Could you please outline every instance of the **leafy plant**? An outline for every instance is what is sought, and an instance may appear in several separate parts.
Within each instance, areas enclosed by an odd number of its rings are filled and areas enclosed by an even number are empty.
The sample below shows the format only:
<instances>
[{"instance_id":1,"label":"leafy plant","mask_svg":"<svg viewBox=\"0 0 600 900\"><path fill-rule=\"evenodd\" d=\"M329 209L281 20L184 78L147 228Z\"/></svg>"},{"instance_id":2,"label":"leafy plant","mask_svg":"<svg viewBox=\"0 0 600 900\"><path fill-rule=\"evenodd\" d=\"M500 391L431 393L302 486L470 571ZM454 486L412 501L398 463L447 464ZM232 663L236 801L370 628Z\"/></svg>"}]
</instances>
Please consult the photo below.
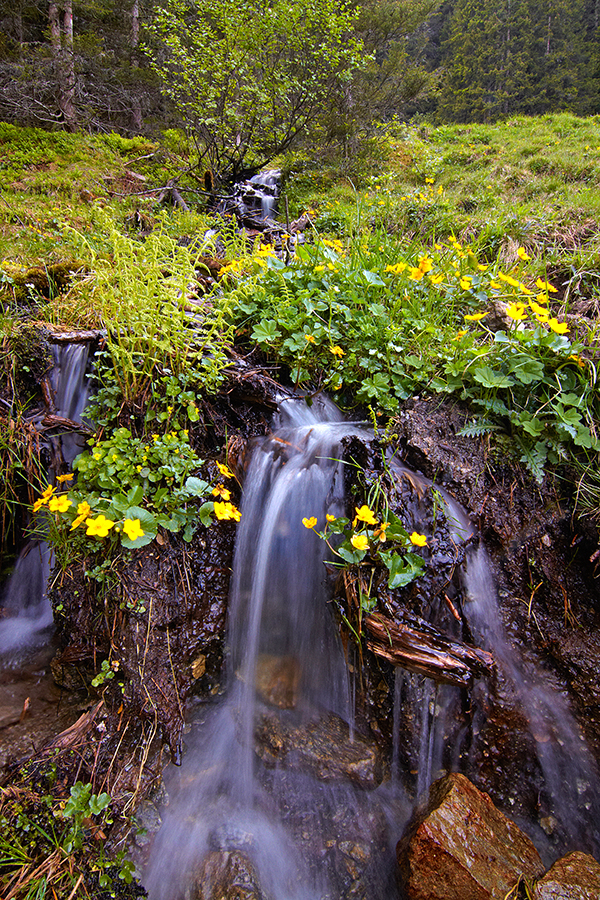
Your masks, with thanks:
<instances>
[{"instance_id":1,"label":"leafy plant","mask_svg":"<svg viewBox=\"0 0 600 900\"><path fill-rule=\"evenodd\" d=\"M142 243L120 233L111 217L99 215L99 225L104 232L108 255L99 255L84 235L73 235L78 239L86 261L95 272L94 299L101 311L107 330L107 347L121 395L126 402L132 402L143 395L156 375L170 374L178 378L191 365L203 387L213 390L217 386L228 363L223 349L231 335L225 320L227 303L215 295L198 305L196 268L200 252L180 245L164 233L152 234Z\"/></svg>"},{"instance_id":2,"label":"leafy plant","mask_svg":"<svg viewBox=\"0 0 600 900\"><path fill-rule=\"evenodd\" d=\"M327 513L325 527L321 532L316 530L317 521L316 517L307 517L302 520L305 527L315 531L327 544L334 556L334 564L343 567L360 565L367 558L372 565L382 565L388 569L388 588L395 589L408 585L422 574L425 564L423 557L413 551L417 547L426 547L427 537L414 531L409 535L401 520L390 510L379 521L370 506L364 505L355 509L356 514L352 522L347 517L336 517ZM367 595L361 594L362 611L371 611L375 603Z\"/></svg>"},{"instance_id":3,"label":"leafy plant","mask_svg":"<svg viewBox=\"0 0 600 900\"><path fill-rule=\"evenodd\" d=\"M326 111L328 100L364 61L359 43L351 32L356 15L343 0L325 0L317 6L307 0L299 0L292 6L282 0L276 0L268 6L251 0L243 4L228 0L204 0L194 4L179 0L166 0L156 12L150 30L158 44L147 48L154 70L162 80L163 89L198 142L199 161L208 165L220 181L234 180L245 167L257 170L291 145L295 138L315 126L320 115Z\"/></svg>"}]
</instances>

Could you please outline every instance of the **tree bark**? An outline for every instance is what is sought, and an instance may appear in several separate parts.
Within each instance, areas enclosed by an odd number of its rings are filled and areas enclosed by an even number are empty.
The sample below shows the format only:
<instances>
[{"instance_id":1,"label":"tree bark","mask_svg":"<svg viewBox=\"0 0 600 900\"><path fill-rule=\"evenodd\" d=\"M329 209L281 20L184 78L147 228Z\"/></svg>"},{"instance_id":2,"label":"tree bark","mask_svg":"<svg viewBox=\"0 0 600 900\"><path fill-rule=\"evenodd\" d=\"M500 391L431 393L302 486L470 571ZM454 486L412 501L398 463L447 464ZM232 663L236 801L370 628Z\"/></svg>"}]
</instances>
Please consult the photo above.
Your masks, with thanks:
<instances>
[{"instance_id":1,"label":"tree bark","mask_svg":"<svg viewBox=\"0 0 600 900\"><path fill-rule=\"evenodd\" d=\"M48 18L56 84L57 104L68 130L74 131L77 124L75 106L75 77L72 0L64 0L60 7L57 0L50 0Z\"/></svg>"}]
</instances>

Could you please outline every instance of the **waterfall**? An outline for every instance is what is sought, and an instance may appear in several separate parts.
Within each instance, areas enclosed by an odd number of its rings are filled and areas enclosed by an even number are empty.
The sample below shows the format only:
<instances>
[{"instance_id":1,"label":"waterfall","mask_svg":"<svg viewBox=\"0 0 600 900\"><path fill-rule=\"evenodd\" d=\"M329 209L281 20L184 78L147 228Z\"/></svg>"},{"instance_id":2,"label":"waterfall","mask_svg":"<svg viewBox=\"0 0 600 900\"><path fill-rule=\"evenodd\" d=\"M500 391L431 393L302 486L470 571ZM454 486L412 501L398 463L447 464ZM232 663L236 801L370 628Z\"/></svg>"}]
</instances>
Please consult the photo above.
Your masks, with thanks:
<instances>
[{"instance_id":1,"label":"waterfall","mask_svg":"<svg viewBox=\"0 0 600 900\"><path fill-rule=\"evenodd\" d=\"M190 885L196 880L208 881L213 866L234 854L255 876L266 896L283 900L308 900L315 897L342 897L352 858L347 853L367 854L384 844L385 821L370 802L378 779L365 769L371 750L364 739L354 736L346 663L325 591L324 542L302 525L302 518L315 516L322 526L326 515L343 513L342 437L361 432L358 427L344 423L333 406L285 401L271 435L256 445L246 478L235 556L228 633L228 685L225 695L206 710L201 727L189 735L181 770L172 770L165 782L169 800L143 881L152 900L171 900L198 895ZM381 872L372 871L368 896L373 899L386 896ZM337 770L344 756L350 758L362 787Z\"/></svg>"},{"instance_id":2,"label":"waterfall","mask_svg":"<svg viewBox=\"0 0 600 900\"><path fill-rule=\"evenodd\" d=\"M600 776L594 760L586 745L584 737L571 712L566 697L549 686L547 675L539 667L529 664L516 653L505 635L497 600L497 593L485 547L481 545L469 553L464 574L466 599L465 612L474 638L494 653L503 678L507 679L528 722L535 744L536 754L544 777L546 799L559 832L589 852L600 855Z\"/></svg>"},{"instance_id":3,"label":"waterfall","mask_svg":"<svg viewBox=\"0 0 600 900\"><path fill-rule=\"evenodd\" d=\"M384 779L367 741L353 726L353 686L348 687L348 661L354 669L358 658L345 659L328 603L324 543L302 524L303 517L316 517L321 528L326 514L344 514L342 440L352 434L369 443L374 435L360 426L344 423L335 407L325 402L283 401L270 435L256 442L246 477L234 562L228 626L227 685L221 697L204 703L192 722L182 766L166 771L165 783L168 799L143 878L150 900L218 900L224 871L248 889L248 896L273 900L344 900L351 897L386 900L395 895L393 848L410 814L402 755L413 773L416 796L426 791L443 770L463 770L477 738L461 708L462 689L397 669L393 691L393 728L389 777ZM505 676L513 681L537 744L540 763L555 813L577 839L587 827L593 845L594 809L598 795L598 777L564 699L551 693L539 671L526 672L504 636L490 566L482 548L468 549L463 578L463 605L473 637L493 652ZM435 488L452 542L468 547L474 530L466 512L444 489ZM434 484L390 458L387 466L395 478L407 478L424 503ZM417 505L409 512L415 523L423 516ZM401 735L403 729L415 736L409 748ZM324 756L311 755L316 745Z\"/></svg>"},{"instance_id":4,"label":"waterfall","mask_svg":"<svg viewBox=\"0 0 600 900\"><path fill-rule=\"evenodd\" d=\"M12 573L3 589L0 605L5 609L5 618L0 619L0 657L5 661L18 658L23 652L43 642L48 629L52 624L52 611L46 593L46 586L53 562L51 550L45 541L34 540L28 542L19 555ZM57 416L79 424L87 401L87 384L86 373L89 351L89 342L83 343L62 343L53 345L54 366L50 376ZM60 435L48 438L53 459L70 465L82 446L81 436L66 429ZM51 464L47 478L52 482L54 471Z\"/></svg>"}]
</instances>

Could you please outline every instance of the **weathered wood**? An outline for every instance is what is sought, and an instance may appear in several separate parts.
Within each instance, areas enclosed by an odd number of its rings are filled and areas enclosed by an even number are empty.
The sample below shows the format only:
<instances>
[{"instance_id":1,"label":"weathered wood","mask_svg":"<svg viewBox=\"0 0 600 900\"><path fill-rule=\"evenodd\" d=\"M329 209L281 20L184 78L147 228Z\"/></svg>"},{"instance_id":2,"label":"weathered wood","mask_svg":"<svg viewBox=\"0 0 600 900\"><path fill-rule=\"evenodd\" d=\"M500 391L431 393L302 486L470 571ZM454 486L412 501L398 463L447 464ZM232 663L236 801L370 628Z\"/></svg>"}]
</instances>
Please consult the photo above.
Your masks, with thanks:
<instances>
[{"instance_id":1,"label":"weathered wood","mask_svg":"<svg viewBox=\"0 0 600 900\"><path fill-rule=\"evenodd\" d=\"M474 676L490 675L494 667L494 660L492 654L449 638L429 627L427 631L415 628L386 617L377 612L364 617L363 623L369 635L368 646L377 655L389 661L394 665L431 678L436 681L467 687L471 684Z\"/></svg>"}]
</instances>

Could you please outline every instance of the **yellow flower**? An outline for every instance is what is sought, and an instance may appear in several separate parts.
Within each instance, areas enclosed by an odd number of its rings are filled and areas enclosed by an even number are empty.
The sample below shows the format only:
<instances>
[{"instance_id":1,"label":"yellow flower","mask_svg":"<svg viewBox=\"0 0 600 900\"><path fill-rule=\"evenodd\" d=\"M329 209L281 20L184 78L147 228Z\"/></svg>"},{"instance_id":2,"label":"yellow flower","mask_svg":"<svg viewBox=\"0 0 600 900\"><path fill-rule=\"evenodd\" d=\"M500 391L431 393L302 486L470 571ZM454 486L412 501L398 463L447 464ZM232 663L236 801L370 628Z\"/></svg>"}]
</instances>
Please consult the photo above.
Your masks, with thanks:
<instances>
[{"instance_id":1,"label":"yellow flower","mask_svg":"<svg viewBox=\"0 0 600 900\"><path fill-rule=\"evenodd\" d=\"M52 495L56 489L52 486L48 486L42 494L41 497L46 503Z\"/></svg>"},{"instance_id":2,"label":"yellow flower","mask_svg":"<svg viewBox=\"0 0 600 900\"><path fill-rule=\"evenodd\" d=\"M549 302L549 298L547 293L541 293L537 295L536 299L538 303L547 303Z\"/></svg>"},{"instance_id":3,"label":"yellow flower","mask_svg":"<svg viewBox=\"0 0 600 900\"><path fill-rule=\"evenodd\" d=\"M425 179L425 183L428 184L432 184L434 183L434 179L432 178L426 177Z\"/></svg>"},{"instance_id":4,"label":"yellow flower","mask_svg":"<svg viewBox=\"0 0 600 900\"><path fill-rule=\"evenodd\" d=\"M72 501L64 494L60 496L55 496L51 497L48 504L50 511L55 512L66 512L72 504Z\"/></svg>"},{"instance_id":5,"label":"yellow flower","mask_svg":"<svg viewBox=\"0 0 600 900\"><path fill-rule=\"evenodd\" d=\"M566 322L560 322L555 318L551 318L548 323L552 331L558 334L564 334L568 332L569 328Z\"/></svg>"},{"instance_id":6,"label":"yellow flower","mask_svg":"<svg viewBox=\"0 0 600 900\"><path fill-rule=\"evenodd\" d=\"M330 514L326 514L326 518L327 522L333 522L337 519L336 518L335 516Z\"/></svg>"},{"instance_id":7,"label":"yellow flower","mask_svg":"<svg viewBox=\"0 0 600 900\"><path fill-rule=\"evenodd\" d=\"M74 476L72 472L68 474L62 475L57 477L56 480L59 483L64 483L64 482L72 480Z\"/></svg>"},{"instance_id":8,"label":"yellow flower","mask_svg":"<svg viewBox=\"0 0 600 900\"><path fill-rule=\"evenodd\" d=\"M404 262L401 261L394 264L391 264L386 267L384 271L394 274L400 274L406 270L407 266L408 265Z\"/></svg>"},{"instance_id":9,"label":"yellow flower","mask_svg":"<svg viewBox=\"0 0 600 900\"><path fill-rule=\"evenodd\" d=\"M345 355L344 352L341 347L337 346L330 346L329 349L331 353L339 358L340 358Z\"/></svg>"},{"instance_id":10,"label":"yellow flower","mask_svg":"<svg viewBox=\"0 0 600 900\"><path fill-rule=\"evenodd\" d=\"M498 279L514 287L518 288L520 285L519 281L518 281L511 276L505 274L499 271L498 275Z\"/></svg>"},{"instance_id":11,"label":"yellow flower","mask_svg":"<svg viewBox=\"0 0 600 900\"><path fill-rule=\"evenodd\" d=\"M433 265L431 259L427 256L423 256L419 258L419 268L423 273L427 273L432 269Z\"/></svg>"},{"instance_id":12,"label":"yellow flower","mask_svg":"<svg viewBox=\"0 0 600 900\"><path fill-rule=\"evenodd\" d=\"M107 519L102 513L95 518L88 518L86 521L86 535L91 536L106 537L108 533L115 523L111 520Z\"/></svg>"},{"instance_id":13,"label":"yellow flower","mask_svg":"<svg viewBox=\"0 0 600 900\"><path fill-rule=\"evenodd\" d=\"M453 339L454 340L459 340L463 337L468 333L466 330L462 330L457 332Z\"/></svg>"},{"instance_id":14,"label":"yellow flower","mask_svg":"<svg viewBox=\"0 0 600 900\"><path fill-rule=\"evenodd\" d=\"M530 300L529 305L533 312L538 316L546 317L548 316L548 312L545 308L541 306L534 300Z\"/></svg>"},{"instance_id":15,"label":"yellow flower","mask_svg":"<svg viewBox=\"0 0 600 900\"><path fill-rule=\"evenodd\" d=\"M145 533L141 527L140 519L138 518L132 519L126 518L123 523L123 531L131 541L135 541L138 538L144 536Z\"/></svg>"},{"instance_id":16,"label":"yellow flower","mask_svg":"<svg viewBox=\"0 0 600 900\"><path fill-rule=\"evenodd\" d=\"M430 280L433 284L438 285L442 283L444 279L444 277L443 273L440 273L436 274L430 274L429 276Z\"/></svg>"},{"instance_id":17,"label":"yellow flower","mask_svg":"<svg viewBox=\"0 0 600 900\"><path fill-rule=\"evenodd\" d=\"M32 511L35 513L44 505L48 502L46 498L41 497L33 503Z\"/></svg>"},{"instance_id":18,"label":"yellow flower","mask_svg":"<svg viewBox=\"0 0 600 900\"><path fill-rule=\"evenodd\" d=\"M527 295L532 295L533 292L529 289L522 283L519 283L519 290L523 293Z\"/></svg>"},{"instance_id":19,"label":"yellow flower","mask_svg":"<svg viewBox=\"0 0 600 900\"><path fill-rule=\"evenodd\" d=\"M415 546L424 547L427 543L427 539L425 535L420 534L415 531L410 535L410 540Z\"/></svg>"},{"instance_id":20,"label":"yellow flower","mask_svg":"<svg viewBox=\"0 0 600 900\"><path fill-rule=\"evenodd\" d=\"M311 518L304 517L302 520L302 524L308 529L312 529L316 526L317 522L317 517L309 517Z\"/></svg>"},{"instance_id":21,"label":"yellow flower","mask_svg":"<svg viewBox=\"0 0 600 900\"><path fill-rule=\"evenodd\" d=\"M419 268L411 267L409 270L409 278L412 280L418 281L422 279L425 273Z\"/></svg>"},{"instance_id":22,"label":"yellow flower","mask_svg":"<svg viewBox=\"0 0 600 900\"><path fill-rule=\"evenodd\" d=\"M389 526L390 522L382 522L375 532L374 531L374 536L379 538L379 541L383 543L386 541L386 531Z\"/></svg>"},{"instance_id":23,"label":"yellow flower","mask_svg":"<svg viewBox=\"0 0 600 900\"><path fill-rule=\"evenodd\" d=\"M350 540L351 544L356 550L363 551L368 549L369 543L367 536L363 534L353 534Z\"/></svg>"},{"instance_id":24,"label":"yellow flower","mask_svg":"<svg viewBox=\"0 0 600 900\"><path fill-rule=\"evenodd\" d=\"M548 282L538 278L536 281L536 285L540 290L548 292L557 292L557 289Z\"/></svg>"},{"instance_id":25,"label":"yellow flower","mask_svg":"<svg viewBox=\"0 0 600 900\"><path fill-rule=\"evenodd\" d=\"M519 321L523 320L527 318L527 314L525 310L525 305L521 303L512 303L507 306L506 310L506 314L513 319Z\"/></svg>"},{"instance_id":26,"label":"yellow flower","mask_svg":"<svg viewBox=\"0 0 600 900\"><path fill-rule=\"evenodd\" d=\"M234 475L226 465L217 461L216 465L219 471L224 478L234 478Z\"/></svg>"},{"instance_id":27,"label":"yellow flower","mask_svg":"<svg viewBox=\"0 0 600 900\"><path fill-rule=\"evenodd\" d=\"M214 502L214 508L215 516L220 520L231 520L240 521L241 517L241 513L231 502Z\"/></svg>"},{"instance_id":28,"label":"yellow flower","mask_svg":"<svg viewBox=\"0 0 600 900\"><path fill-rule=\"evenodd\" d=\"M466 314L463 318L467 321L479 321L483 319L487 314L487 312L480 312L478 313L470 314Z\"/></svg>"},{"instance_id":29,"label":"yellow flower","mask_svg":"<svg viewBox=\"0 0 600 900\"><path fill-rule=\"evenodd\" d=\"M479 271L486 272L489 267L489 265L485 264L478 264L477 267Z\"/></svg>"},{"instance_id":30,"label":"yellow flower","mask_svg":"<svg viewBox=\"0 0 600 900\"><path fill-rule=\"evenodd\" d=\"M490 287L494 289L500 290L502 286L492 279L491 281L490 279Z\"/></svg>"},{"instance_id":31,"label":"yellow flower","mask_svg":"<svg viewBox=\"0 0 600 900\"><path fill-rule=\"evenodd\" d=\"M584 368L585 366L585 360L580 356L574 355L570 355L569 358L570 359L576 362L579 367Z\"/></svg>"},{"instance_id":32,"label":"yellow flower","mask_svg":"<svg viewBox=\"0 0 600 900\"><path fill-rule=\"evenodd\" d=\"M465 276L461 278L459 283L461 288L464 290L470 290L471 286L472 286L472 282L471 278Z\"/></svg>"},{"instance_id":33,"label":"yellow flower","mask_svg":"<svg viewBox=\"0 0 600 900\"><path fill-rule=\"evenodd\" d=\"M316 339L315 339L314 335L310 334L305 334L305 338L307 342L311 343L315 343Z\"/></svg>"},{"instance_id":34,"label":"yellow flower","mask_svg":"<svg viewBox=\"0 0 600 900\"><path fill-rule=\"evenodd\" d=\"M354 522L359 521L365 522L367 524L376 525L377 521L372 510L366 505L363 505L359 508L355 506L356 513L356 517Z\"/></svg>"},{"instance_id":35,"label":"yellow flower","mask_svg":"<svg viewBox=\"0 0 600 900\"><path fill-rule=\"evenodd\" d=\"M231 492L225 488L223 484L217 484L212 491L212 495L220 497L222 500L229 501L231 496Z\"/></svg>"},{"instance_id":36,"label":"yellow flower","mask_svg":"<svg viewBox=\"0 0 600 900\"><path fill-rule=\"evenodd\" d=\"M524 247L519 247L517 251L517 254L520 259L524 261L529 261L531 258L527 253Z\"/></svg>"},{"instance_id":37,"label":"yellow flower","mask_svg":"<svg viewBox=\"0 0 600 900\"><path fill-rule=\"evenodd\" d=\"M325 265L318 265L316 266L315 266L313 271L317 273L324 271L325 271Z\"/></svg>"},{"instance_id":38,"label":"yellow flower","mask_svg":"<svg viewBox=\"0 0 600 900\"><path fill-rule=\"evenodd\" d=\"M91 511L91 508L87 501L83 501L78 504L77 512L78 514L73 522L70 530L73 530L79 526L88 516Z\"/></svg>"}]
</instances>

